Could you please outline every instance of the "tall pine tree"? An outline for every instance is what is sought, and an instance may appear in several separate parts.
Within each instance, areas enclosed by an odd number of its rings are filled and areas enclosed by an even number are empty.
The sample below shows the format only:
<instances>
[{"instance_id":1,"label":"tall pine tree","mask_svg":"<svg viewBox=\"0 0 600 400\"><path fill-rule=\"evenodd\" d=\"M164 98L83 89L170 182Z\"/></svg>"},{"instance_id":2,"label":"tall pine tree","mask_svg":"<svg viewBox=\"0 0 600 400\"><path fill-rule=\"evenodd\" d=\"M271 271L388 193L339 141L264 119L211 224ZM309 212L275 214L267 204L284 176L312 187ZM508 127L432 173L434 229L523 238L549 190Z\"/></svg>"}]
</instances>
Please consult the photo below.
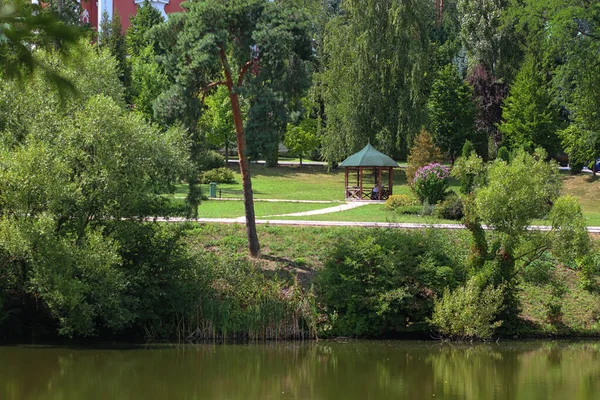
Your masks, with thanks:
<instances>
[{"instance_id":1,"label":"tall pine tree","mask_svg":"<svg viewBox=\"0 0 600 400\"><path fill-rule=\"evenodd\" d=\"M521 147L530 151L537 147L543 147L549 155L553 155L560 150L560 142L557 133L560 126L559 110L554 98L548 87L547 75L544 69L535 59L533 55L528 55L511 87L509 96L505 99L503 107L503 121L498 127L503 136L503 142L512 148Z\"/></svg>"}]
</instances>

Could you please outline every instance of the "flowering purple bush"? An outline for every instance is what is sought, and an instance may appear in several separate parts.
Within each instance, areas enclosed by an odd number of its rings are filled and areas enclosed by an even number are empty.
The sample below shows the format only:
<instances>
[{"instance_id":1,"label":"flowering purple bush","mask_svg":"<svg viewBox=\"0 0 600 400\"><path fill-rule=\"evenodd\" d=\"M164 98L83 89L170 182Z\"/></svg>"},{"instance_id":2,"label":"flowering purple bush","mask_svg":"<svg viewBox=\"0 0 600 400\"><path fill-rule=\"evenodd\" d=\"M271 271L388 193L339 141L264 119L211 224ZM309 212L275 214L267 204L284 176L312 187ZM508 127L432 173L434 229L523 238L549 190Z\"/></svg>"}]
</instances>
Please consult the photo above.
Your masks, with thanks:
<instances>
[{"instance_id":1,"label":"flowering purple bush","mask_svg":"<svg viewBox=\"0 0 600 400\"><path fill-rule=\"evenodd\" d=\"M448 168L438 163L432 163L418 169L413 180L413 187L421 202L427 200L429 204L433 205L439 201L444 199L446 190L448 188L449 172Z\"/></svg>"}]
</instances>

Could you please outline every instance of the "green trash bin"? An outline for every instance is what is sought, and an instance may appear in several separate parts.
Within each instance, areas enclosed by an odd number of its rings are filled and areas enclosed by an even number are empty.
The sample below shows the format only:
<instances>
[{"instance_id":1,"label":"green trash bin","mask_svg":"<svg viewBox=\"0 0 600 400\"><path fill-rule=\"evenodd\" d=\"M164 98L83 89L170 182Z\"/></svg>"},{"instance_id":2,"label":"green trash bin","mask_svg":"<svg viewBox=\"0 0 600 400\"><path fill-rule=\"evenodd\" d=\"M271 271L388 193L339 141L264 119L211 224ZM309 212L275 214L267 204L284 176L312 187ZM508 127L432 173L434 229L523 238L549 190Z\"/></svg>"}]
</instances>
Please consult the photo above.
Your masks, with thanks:
<instances>
[{"instance_id":1,"label":"green trash bin","mask_svg":"<svg viewBox=\"0 0 600 400\"><path fill-rule=\"evenodd\" d=\"M215 182L210 182L209 185L209 196L212 198L216 198L217 190L217 183Z\"/></svg>"}]
</instances>

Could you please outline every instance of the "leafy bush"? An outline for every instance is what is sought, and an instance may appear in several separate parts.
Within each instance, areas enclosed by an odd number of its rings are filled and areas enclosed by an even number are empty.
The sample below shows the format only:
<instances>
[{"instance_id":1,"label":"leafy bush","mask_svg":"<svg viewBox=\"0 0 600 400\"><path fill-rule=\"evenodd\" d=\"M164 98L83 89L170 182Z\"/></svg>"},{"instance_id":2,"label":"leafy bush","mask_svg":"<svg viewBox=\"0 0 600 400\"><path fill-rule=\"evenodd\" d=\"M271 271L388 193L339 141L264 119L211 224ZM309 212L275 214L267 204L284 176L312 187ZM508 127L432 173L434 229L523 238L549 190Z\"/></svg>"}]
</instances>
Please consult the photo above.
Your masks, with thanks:
<instances>
[{"instance_id":1,"label":"leafy bush","mask_svg":"<svg viewBox=\"0 0 600 400\"><path fill-rule=\"evenodd\" d=\"M435 204L430 204L428 200L425 200L422 205L421 208L421 215L426 216L432 216L435 210Z\"/></svg>"},{"instance_id":2,"label":"leafy bush","mask_svg":"<svg viewBox=\"0 0 600 400\"><path fill-rule=\"evenodd\" d=\"M474 152L467 157L459 157L455 163L454 167L452 168L451 175L460 181L460 192L464 194L471 194L476 188L484 185L486 178L486 166L481 157L477 156Z\"/></svg>"},{"instance_id":3,"label":"leafy bush","mask_svg":"<svg viewBox=\"0 0 600 400\"><path fill-rule=\"evenodd\" d=\"M471 142L472 141L466 140L463 146L461 153L461 157L466 158L467 158L473 153L475 153L475 148Z\"/></svg>"},{"instance_id":4,"label":"leafy bush","mask_svg":"<svg viewBox=\"0 0 600 400\"><path fill-rule=\"evenodd\" d=\"M212 182L221 183L235 183L235 175L233 171L225 167L219 168L210 170L203 173L201 177L201 183L207 184Z\"/></svg>"},{"instance_id":5,"label":"leafy bush","mask_svg":"<svg viewBox=\"0 0 600 400\"><path fill-rule=\"evenodd\" d=\"M385 207L386 210L395 210L400 207L404 207L417 205L418 201L413 197L405 194L399 195L392 195L386 200Z\"/></svg>"},{"instance_id":6,"label":"leafy bush","mask_svg":"<svg viewBox=\"0 0 600 400\"><path fill-rule=\"evenodd\" d=\"M461 197L454 193L450 194L452 195L447 196L445 200L436 205L434 213L436 217L445 219L454 220L461 220L464 214L463 211L463 203Z\"/></svg>"},{"instance_id":7,"label":"leafy bush","mask_svg":"<svg viewBox=\"0 0 600 400\"><path fill-rule=\"evenodd\" d=\"M441 293L445 287L453 287L463 276L460 259L448 256L457 248L455 242L449 250L451 241L448 233L427 231L423 232L406 232L377 230L366 232L356 232L341 240L327 256L323 270L317 278L319 300L327 317L323 335L372 336L412 330L422 328L433 307L433 297L435 293Z\"/></svg>"},{"instance_id":8,"label":"leafy bush","mask_svg":"<svg viewBox=\"0 0 600 400\"><path fill-rule=\"evenodd\" d=\"M508 163L510 159L510 154L506 146L502 146L498 149L497 158L498 159L504 161Z\"/></svg>"},{"instance_id":9,"label":"leafy bush","mask_svg":"<svg viewBox=\"0 0 600 400\"><path fill-rule=\"evenodd\" d=\"M569 164L569 173L572 175L577 175L581 173L585 165L582 163L576 163L574 162Z\"/></svg>"},{"instance_id":10,"label":"leafy bush","mask_svg":"<svg viewBox=\"0 0 600 400\"><path fill-rule=\"evenodd\" d=\"M200 171L209 171L215 169L221 168L226 166L225 164L225 160L224 156L213 150L208 150L202 154L199 158L199 167L198 165Z\"/></svg>"},{"instance_id":11,"label":"leafy bush","mask_svg":"<svg viewBox=\"0 0 600 400\"><path fill-rule=\"evenodd\" d=\"M495 321L496 317L501 309L503 301L503 287L496 288L489 286L482 289L477 282L476 278L471 278L466 285L451 291L448 287L444 291L443 298L435 300L433 315L430 321L443 337L466 340L487 340L494 334L495 329L502 325L502 321Z\"/></svg>"},{"instance_id":12,"label":"leafy bush","mask_svg":"<svg viewBox=\"0 0 600 400\"><path fill-rule=\"evenodd\" d=\"M426 199L431 204L435 204L439 201L444 199L447 188L448 188L449 172L448 168L438 163L432 163L418 169L413 180L413 188L420 201L424 202Z\"/></svg>"},{"instance_id":13,"label":"leafy bush","mask_svg":"<svg viewBox=\"0 0 600 400\"><path fill-rule=\"evenodd\" d=\"M579 268L581 272L580 276L580 280L581 286L585 289L589 291L600 291L600 256L597 252L588 255L579 259L577 263Z\"/></svg>"}]
</instances>

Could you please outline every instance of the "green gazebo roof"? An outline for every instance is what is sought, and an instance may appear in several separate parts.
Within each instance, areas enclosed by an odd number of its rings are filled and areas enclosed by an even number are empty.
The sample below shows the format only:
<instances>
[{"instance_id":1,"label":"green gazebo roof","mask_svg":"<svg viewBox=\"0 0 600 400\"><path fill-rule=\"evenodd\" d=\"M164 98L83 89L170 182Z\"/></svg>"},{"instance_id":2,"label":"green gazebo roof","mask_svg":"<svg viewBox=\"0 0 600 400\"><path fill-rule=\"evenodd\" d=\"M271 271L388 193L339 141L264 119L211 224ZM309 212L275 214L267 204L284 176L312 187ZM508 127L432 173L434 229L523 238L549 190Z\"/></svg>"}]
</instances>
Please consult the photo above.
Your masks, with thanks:
<instances>
[{"instance_id":1,"label":"green gazebo roof","mask_svg":"<svg viewBox=\"0 0 600 400\"><path fill-rule=\"evenodd\" d=\"M341 167L400 167L393 159L377 150L368 143L362 150L350 156L339 165Z\"/></svg>"}]
</instances>

